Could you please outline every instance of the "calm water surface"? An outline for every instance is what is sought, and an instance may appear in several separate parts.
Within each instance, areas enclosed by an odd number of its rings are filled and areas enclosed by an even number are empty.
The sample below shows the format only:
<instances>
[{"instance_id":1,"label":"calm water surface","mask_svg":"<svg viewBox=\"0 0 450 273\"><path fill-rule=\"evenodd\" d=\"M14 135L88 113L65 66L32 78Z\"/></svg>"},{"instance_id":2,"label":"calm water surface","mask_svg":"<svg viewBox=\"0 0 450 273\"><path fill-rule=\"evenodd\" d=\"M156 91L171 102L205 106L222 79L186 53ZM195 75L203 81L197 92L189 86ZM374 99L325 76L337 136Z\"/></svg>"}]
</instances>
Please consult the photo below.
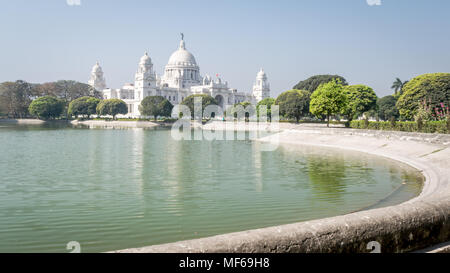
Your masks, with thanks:
<instances>
[{"instance_id":1,"label":"calm water surface","mask_svg":"<svg viewBox=\"0 0 450 273\"><path fill-rule=\"evenodd\" d=\"M397 204L420 194L423 178L416 170L397 162L365 154L330 149L281 146L276 152L262 152L258 143L251 141L174 141L167 130L149 130L137 129L115 130L44 126L23 126L2 124L0 131L0 252L68 252L65 245L70 241L80 241L82 252L99 252L171 242L338 215L366 208Z\"/></svg>"}]
</instances>

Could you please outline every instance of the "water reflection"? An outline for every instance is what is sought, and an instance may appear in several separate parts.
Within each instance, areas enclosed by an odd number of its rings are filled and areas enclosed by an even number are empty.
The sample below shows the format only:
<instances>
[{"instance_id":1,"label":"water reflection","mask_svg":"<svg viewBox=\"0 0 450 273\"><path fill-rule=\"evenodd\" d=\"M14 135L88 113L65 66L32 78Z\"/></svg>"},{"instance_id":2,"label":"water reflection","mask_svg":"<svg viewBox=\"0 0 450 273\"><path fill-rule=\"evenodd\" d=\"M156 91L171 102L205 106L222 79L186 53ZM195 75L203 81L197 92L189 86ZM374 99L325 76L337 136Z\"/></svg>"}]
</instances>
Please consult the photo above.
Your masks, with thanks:
<instances>
[{"instance_id":1,"label":"water reflection","mask_svg":"<svg viewBox=\"0 0 450 273\"><path fill-rule=\"evenodd\" d=\"M314 155L307 156L308 168L308 173L312 191L315 197L320 200L326 200L333 203L338 204L342 197L341 195L345 192L346 185L345 181L346 175L346 167L343 158L338 156L332 157L329 156L321 157Z\"/></svg>"},{"instance_id":2,"label":"water reflection","mask_svg":"<svg viewBox=\"0 0 450 273\"><path fill-rule=\"evenodd\" d=\"M130 155L127 160L130 168L129 168L131 173L134 173L134 179L133 179L136 183L136 191L137 195L141 198L143 197L144 189L144 153L145 149L144 142L144 128L132 128L131 131L132 138L131 141L131 148Z\"/></svg>"}]
</instances>

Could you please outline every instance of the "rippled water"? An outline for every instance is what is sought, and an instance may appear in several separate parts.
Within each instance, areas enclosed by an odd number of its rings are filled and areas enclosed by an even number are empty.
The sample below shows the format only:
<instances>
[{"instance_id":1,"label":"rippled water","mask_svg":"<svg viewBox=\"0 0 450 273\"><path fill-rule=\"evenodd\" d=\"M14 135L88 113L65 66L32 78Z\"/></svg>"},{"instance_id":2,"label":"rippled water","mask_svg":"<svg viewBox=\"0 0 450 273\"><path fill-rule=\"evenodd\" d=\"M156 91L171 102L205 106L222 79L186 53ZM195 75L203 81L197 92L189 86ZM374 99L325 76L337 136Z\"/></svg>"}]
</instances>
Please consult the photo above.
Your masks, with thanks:
<instances>
[{"instance_id":1,"label":"rippled water","mask_svg":"<svg viewBox=\"0 0 450 273\"><path fill-rule=\"evenodd\" d=\"M9 126L0 127L0 252L67 252L66 245L69 241L79 241L83 252L98 252L170 242L337 215L372 206L382 206L400 203L419 194L423 177L416 171L400 163L366 154L319 148L282 146L276 152L261 152L256 141L175 141L170 136L170 131L134 129L120 130L57 128L45 126ZM378 200L391 196L380 204Z\"/></svg>"}]
</instances>

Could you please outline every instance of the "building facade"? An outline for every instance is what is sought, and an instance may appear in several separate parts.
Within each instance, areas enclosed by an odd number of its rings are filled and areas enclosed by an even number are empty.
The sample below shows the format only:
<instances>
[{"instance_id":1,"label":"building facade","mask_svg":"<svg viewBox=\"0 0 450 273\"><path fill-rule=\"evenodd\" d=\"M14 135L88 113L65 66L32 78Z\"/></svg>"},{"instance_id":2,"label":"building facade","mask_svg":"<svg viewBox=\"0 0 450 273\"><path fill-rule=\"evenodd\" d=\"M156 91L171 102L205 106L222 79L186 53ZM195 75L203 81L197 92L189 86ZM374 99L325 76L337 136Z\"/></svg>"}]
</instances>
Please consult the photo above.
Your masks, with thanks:
<instances>
[{"instance_id":1,"label":"building facade","mask_svg":"<svg viewBox=\"0 0 450 273\"><path fill-rule=\"evenodd\" d=\"M221 107L225 110L229 106L242 102L248 102L255 104L264 99L270 97L270 85L268 81L266 73L261 69L257 74L252 93L239 92L235 89L229 87L227 82L225 82L218 76L214 79L208 75L202 77L200 73L200 68L197 63L195 58L186 48L183 35L178 48L171 56L161 77L155 73L152 61L147 52L141 57L135 77L134 84L126 84L122 88L116 89L106 88L106 83L103 72L98 61L92 70L89 84L102 93L104 99L116 98L125 101L128 106L128 117L140 117L139 106L142 100L148 96L161 96L167 99L174 105L181 103L186 97L196 94L206 94L216 99Z\"/></svg>"}]
</instances>

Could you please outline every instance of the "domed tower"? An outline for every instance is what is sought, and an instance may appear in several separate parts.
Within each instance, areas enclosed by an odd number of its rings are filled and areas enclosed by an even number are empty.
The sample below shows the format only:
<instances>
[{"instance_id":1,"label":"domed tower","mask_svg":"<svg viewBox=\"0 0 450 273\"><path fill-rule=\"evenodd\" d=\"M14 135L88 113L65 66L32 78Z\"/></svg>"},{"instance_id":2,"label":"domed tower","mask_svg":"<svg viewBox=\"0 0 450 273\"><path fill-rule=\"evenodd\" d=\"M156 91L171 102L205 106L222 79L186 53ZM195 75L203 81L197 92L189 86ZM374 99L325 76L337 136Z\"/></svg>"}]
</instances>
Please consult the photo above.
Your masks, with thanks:
<instances>
[{"instance_id":1,"label":"domed tower","mask_svg":"<svg viewBox=\"0 0 450 273\"><path fill-rule=\"evenodd\" d=\"M102 69L98 62L97 62L92 69L90 79L89 78L88 84L95 88L98 91L104 91L102 90L106 89L106 83Z\"/></svg>"},{"instance_id":2,"label":"domed tower","mask_svg":"<svg viewBox=\"0 0 450 273\"><path fill-rule=\"evenodd\" d=\"M169 59L167 66L166 64L164 75L161 80L162 84L165 84L169 87L184 89L192 86L201 85L202 81L200 75L200 71L199 67L196 62L195 58L190 52L186 50L186 47L183 33L178 50L173 53Z\"/></svg>"},{"instance_id":3,"label":"domed tower","mask_svg":"<svg viewBox=\"0 0 450 273\"><path fill-rule=\"evenodd\" d=\"M152 91L156 89L156 76L153 70L153 65L151 59L146 51L144 56L140 60L137 72L135 76L135 99L141 100L148 96L152 95Z\"/></svg>"},{"instance_id":4,"label":"domed tower","mask_svg":"<svg viewBox=\"0 0 450 273\"><path fill-rule=\"evenodd\" d=\"M270 85L268 82L267 76L263 69L261 68L257 75L256 80L253 87L253 95L255 98L257 103L264 99L270 97Z\"/></svg>"}]
</instances>

